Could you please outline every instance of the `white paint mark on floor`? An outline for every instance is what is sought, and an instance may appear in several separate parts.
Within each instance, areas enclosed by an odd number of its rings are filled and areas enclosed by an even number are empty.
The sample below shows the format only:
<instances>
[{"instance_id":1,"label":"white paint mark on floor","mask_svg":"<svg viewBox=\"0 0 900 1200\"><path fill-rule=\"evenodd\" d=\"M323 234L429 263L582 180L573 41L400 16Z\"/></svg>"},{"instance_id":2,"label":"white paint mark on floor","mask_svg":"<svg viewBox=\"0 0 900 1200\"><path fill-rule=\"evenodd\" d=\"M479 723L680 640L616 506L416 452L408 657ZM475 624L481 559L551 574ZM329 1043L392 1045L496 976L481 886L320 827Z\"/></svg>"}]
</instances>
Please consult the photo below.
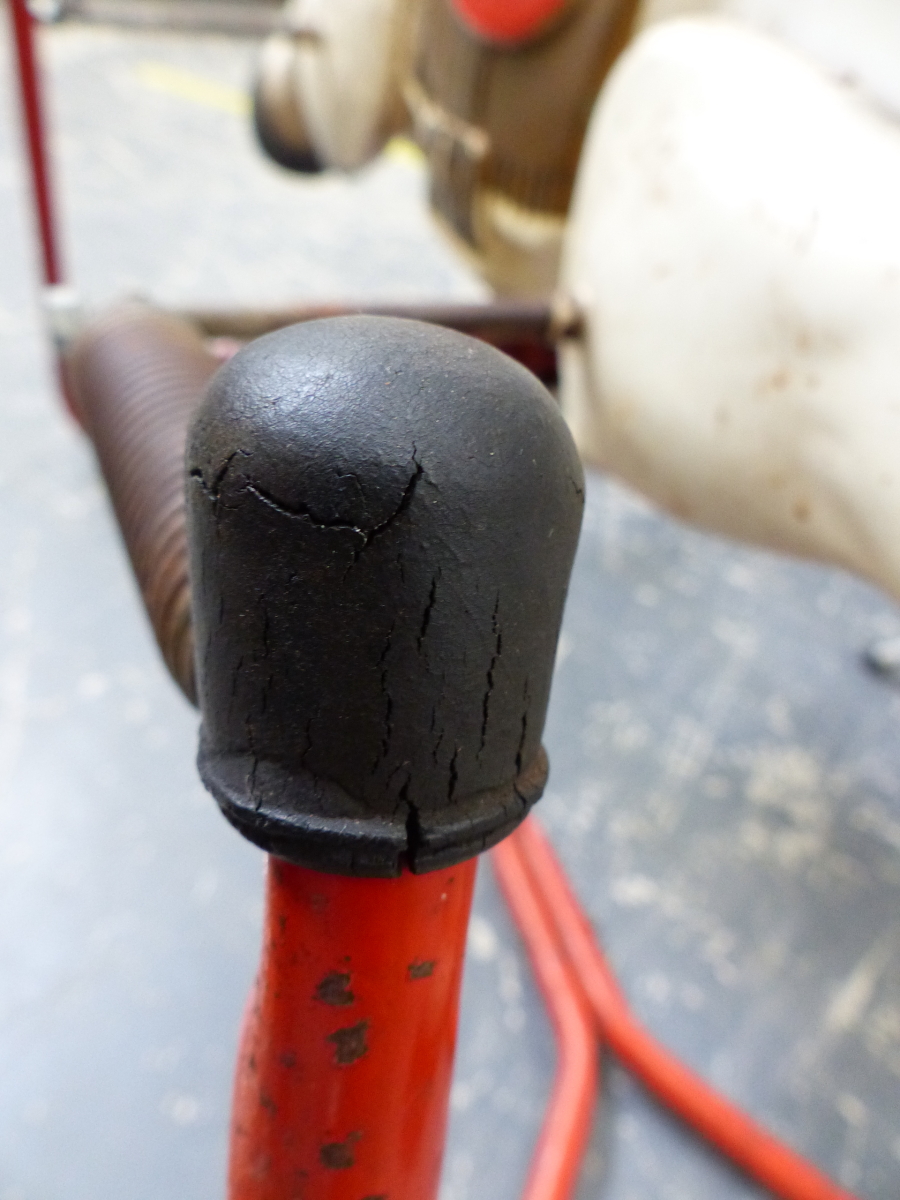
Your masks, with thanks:
<instances>
[{"instance_id":1,"label":"white paint mark on floor","mask_svg":"<svg viewBox=\"0 0 900 1200\"><path fill-rule=\"evenodd\" d=\"M22 749L27 719L27 698L34 644L29 636L31 629L30 593L38 558L38 535L35 529L26 529L20 535L19 546L6 565L5 586L0 594L0 613L3 619L3 656L0 660L0 815L4 798L12 782Z\"/></svg>"},{"instance_id":2,"label":"white paint mark on floor","mask_svg":"<svg viewBox=\"0 0 900 1200\"><path fill-rule=\"evenodd\" d=\"M470 921L467 937L467 951L476 961L487 962L496 958L499 947L499 939L492 925L481 916L474 914Z\"/></svg>"},{"instance_id":3,"label":"white paint mark on floor","mask_svg":"<svg viewBox=\"0 0 900 1200\"><path fill-rule=\"evenodd\" d=\"M893 938L881 938L875 942L863 956L836 991L826 1012L824 1023L826 1029L832 1033L850 1032L857 1027L872 999L876 986L892 956Z\"/></svg>"}]
</instances>

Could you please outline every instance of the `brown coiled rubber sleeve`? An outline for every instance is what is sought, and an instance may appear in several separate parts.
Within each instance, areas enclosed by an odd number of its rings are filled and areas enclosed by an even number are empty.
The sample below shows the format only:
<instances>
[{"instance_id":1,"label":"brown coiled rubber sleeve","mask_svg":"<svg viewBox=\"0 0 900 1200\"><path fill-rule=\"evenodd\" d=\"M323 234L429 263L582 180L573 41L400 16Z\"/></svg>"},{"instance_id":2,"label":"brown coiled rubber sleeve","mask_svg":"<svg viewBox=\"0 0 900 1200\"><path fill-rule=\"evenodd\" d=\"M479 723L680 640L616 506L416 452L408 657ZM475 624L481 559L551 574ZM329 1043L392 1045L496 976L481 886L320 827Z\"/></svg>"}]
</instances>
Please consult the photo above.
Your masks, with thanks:
<instances>
[{"instance_id":1,"label":"brown coiled rubber sleeve","mask_svg":"<svg viewBox=\"0 0 900 1200\"><path fill-rule=\"evenodd\" d=\"M67 377L86 429L94 444L141 593L166 665L188 699L196 704L193 644L185 524L183 459L187 424L219 362L207 352L197 330L185 322L145 307L134 305L118 309L86 327L71 348L66 361Z\"/></svg>"}]
</instances>

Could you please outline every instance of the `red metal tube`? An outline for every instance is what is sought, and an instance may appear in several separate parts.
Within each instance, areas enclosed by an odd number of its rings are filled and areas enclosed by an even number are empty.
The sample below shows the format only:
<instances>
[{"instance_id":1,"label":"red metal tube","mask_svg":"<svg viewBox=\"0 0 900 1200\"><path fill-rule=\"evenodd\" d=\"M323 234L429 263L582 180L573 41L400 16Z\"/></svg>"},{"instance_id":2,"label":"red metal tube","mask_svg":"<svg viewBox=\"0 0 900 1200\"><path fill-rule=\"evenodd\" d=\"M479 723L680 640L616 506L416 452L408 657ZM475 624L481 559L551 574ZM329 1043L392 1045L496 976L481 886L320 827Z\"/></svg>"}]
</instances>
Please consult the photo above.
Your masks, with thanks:
<instances>
[{"instance_id":1,"label":"red metal tube","mask_svg":"<svg viewBox=\"0 0 900 1200\"><path fill-rule=\"evenodd\" d=\"M422 875L405 874L395 879L354 878L324 874L269 858L262 964L241 1035L234 1099L228 1200L433 1200L438 1190L454 1052L464 947L477 861Z\"/></svg>"},{"instance_id":2,"label":"red metal tube","mask_svg":"<svg viewBox=\"0 0 900 1200\"><path fill-rule=\"evenodd\" d=\"M602 1036L621 1060L659 1099L746 1172L783 1200L854 1200L852 1194L839 1187L806 1160L763 1129L660 1045L636 1020L595 939L591 927L546 836L533 819L529 819L512 835L553 919L559 937L593 1009Z\"/></svg>"},{"instance_id":3,"label":"red metal tube","mask_svg":"<svg viewBox=\"0 0 900 1200\"><path fill-rule=\"evenodd\" d=\"M593 1017L559 941L550 916L545 910L513 834L490 853L498 882L524 941L531 964L554 1027L558 1057L555 1078L540 1135L521 1200L568 1200L574 1193L589 1135L597 1096L599 1050Z\"/></svg>"},{"instance_id":4,"label":"red metal tube","mask_svg":"<svg viewBox=\"0 0 900 1200\"><path fill-rule=\"evenodd\" d=\"M34 22L24 0L9 0L9 9L14 39L22 116L27 143L42 255L43 278L46 285L50 286L62 283L63 279L50 177L42 96L35 51Z\"/></svg>"}]
</instances>

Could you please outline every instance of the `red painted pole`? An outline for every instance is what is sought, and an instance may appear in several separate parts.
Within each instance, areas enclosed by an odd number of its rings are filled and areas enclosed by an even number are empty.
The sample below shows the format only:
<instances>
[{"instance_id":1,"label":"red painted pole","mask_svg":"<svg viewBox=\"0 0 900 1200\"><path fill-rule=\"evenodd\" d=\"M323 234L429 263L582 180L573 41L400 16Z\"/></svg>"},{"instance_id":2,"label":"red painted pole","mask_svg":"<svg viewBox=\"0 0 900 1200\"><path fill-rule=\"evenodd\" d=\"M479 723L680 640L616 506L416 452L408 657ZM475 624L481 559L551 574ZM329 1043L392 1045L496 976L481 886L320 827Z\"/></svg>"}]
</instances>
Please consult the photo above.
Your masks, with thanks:
<instances>
[{"instance_id":1,"label":"red painted pole","mask_svg":"<svg viewBox=\"0 0 900 1200\"><path fill-rule=\"evenodd\" d=\"M438 1189L454 1050L464 945L475 875L475 860L420 876L405 873L396 879L353 878L319 873L269 857L263 958L242 1033L234 1098L228 1197L236 1200L432 1200Z\"/></svg>"},{"instance_id":2,"label":"red painted pole","mask_svg":"<svg viewBox=\"0 0 900 1200\"><path fill-rule=\"evenodd\" d=\"M27 144L40 241L44 283L49 286L62 284L63 278L50 176L42 93L37 64L34 34L34 21L24 0L9 0L9 9L14 39L22 116Z\"/></svg>"}]
</instances>

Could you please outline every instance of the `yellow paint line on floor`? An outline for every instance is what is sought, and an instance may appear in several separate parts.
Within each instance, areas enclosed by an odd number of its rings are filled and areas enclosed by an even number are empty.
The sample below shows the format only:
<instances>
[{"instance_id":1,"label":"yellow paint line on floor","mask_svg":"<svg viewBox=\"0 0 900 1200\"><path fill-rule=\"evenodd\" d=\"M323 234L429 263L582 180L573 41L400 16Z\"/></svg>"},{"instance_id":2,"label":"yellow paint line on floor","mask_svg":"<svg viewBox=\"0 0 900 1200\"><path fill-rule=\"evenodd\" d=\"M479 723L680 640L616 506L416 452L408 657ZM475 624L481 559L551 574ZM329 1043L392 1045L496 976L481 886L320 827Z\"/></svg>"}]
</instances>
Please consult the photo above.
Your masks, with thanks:
<instances>
[{"instance_id":1,"label":"yellow paint line on floor","mask_svg":"<svg viewBox=\"0 0 900 1200\"><path fill-rule=\"evenodd\" d=\"M248 116L251 111L251 100L249 95L241 90L164 63L147 61L138 64L136 71L138 79L145 87L174 96L205 107L239 116Z\"/></svg>"},{"instance_id":2,"label":"yellow paint line on floor","mask_svg":"<svg viewBox=\"0 0 900 1200\"><path fill-rule=\"evenodd\" d=\"M401 135L396 135L390 139L385 147L384 153L391 160L419 165L424 162L424 156L418 145L408 137Z\"/></svg>"}]
</instances>

